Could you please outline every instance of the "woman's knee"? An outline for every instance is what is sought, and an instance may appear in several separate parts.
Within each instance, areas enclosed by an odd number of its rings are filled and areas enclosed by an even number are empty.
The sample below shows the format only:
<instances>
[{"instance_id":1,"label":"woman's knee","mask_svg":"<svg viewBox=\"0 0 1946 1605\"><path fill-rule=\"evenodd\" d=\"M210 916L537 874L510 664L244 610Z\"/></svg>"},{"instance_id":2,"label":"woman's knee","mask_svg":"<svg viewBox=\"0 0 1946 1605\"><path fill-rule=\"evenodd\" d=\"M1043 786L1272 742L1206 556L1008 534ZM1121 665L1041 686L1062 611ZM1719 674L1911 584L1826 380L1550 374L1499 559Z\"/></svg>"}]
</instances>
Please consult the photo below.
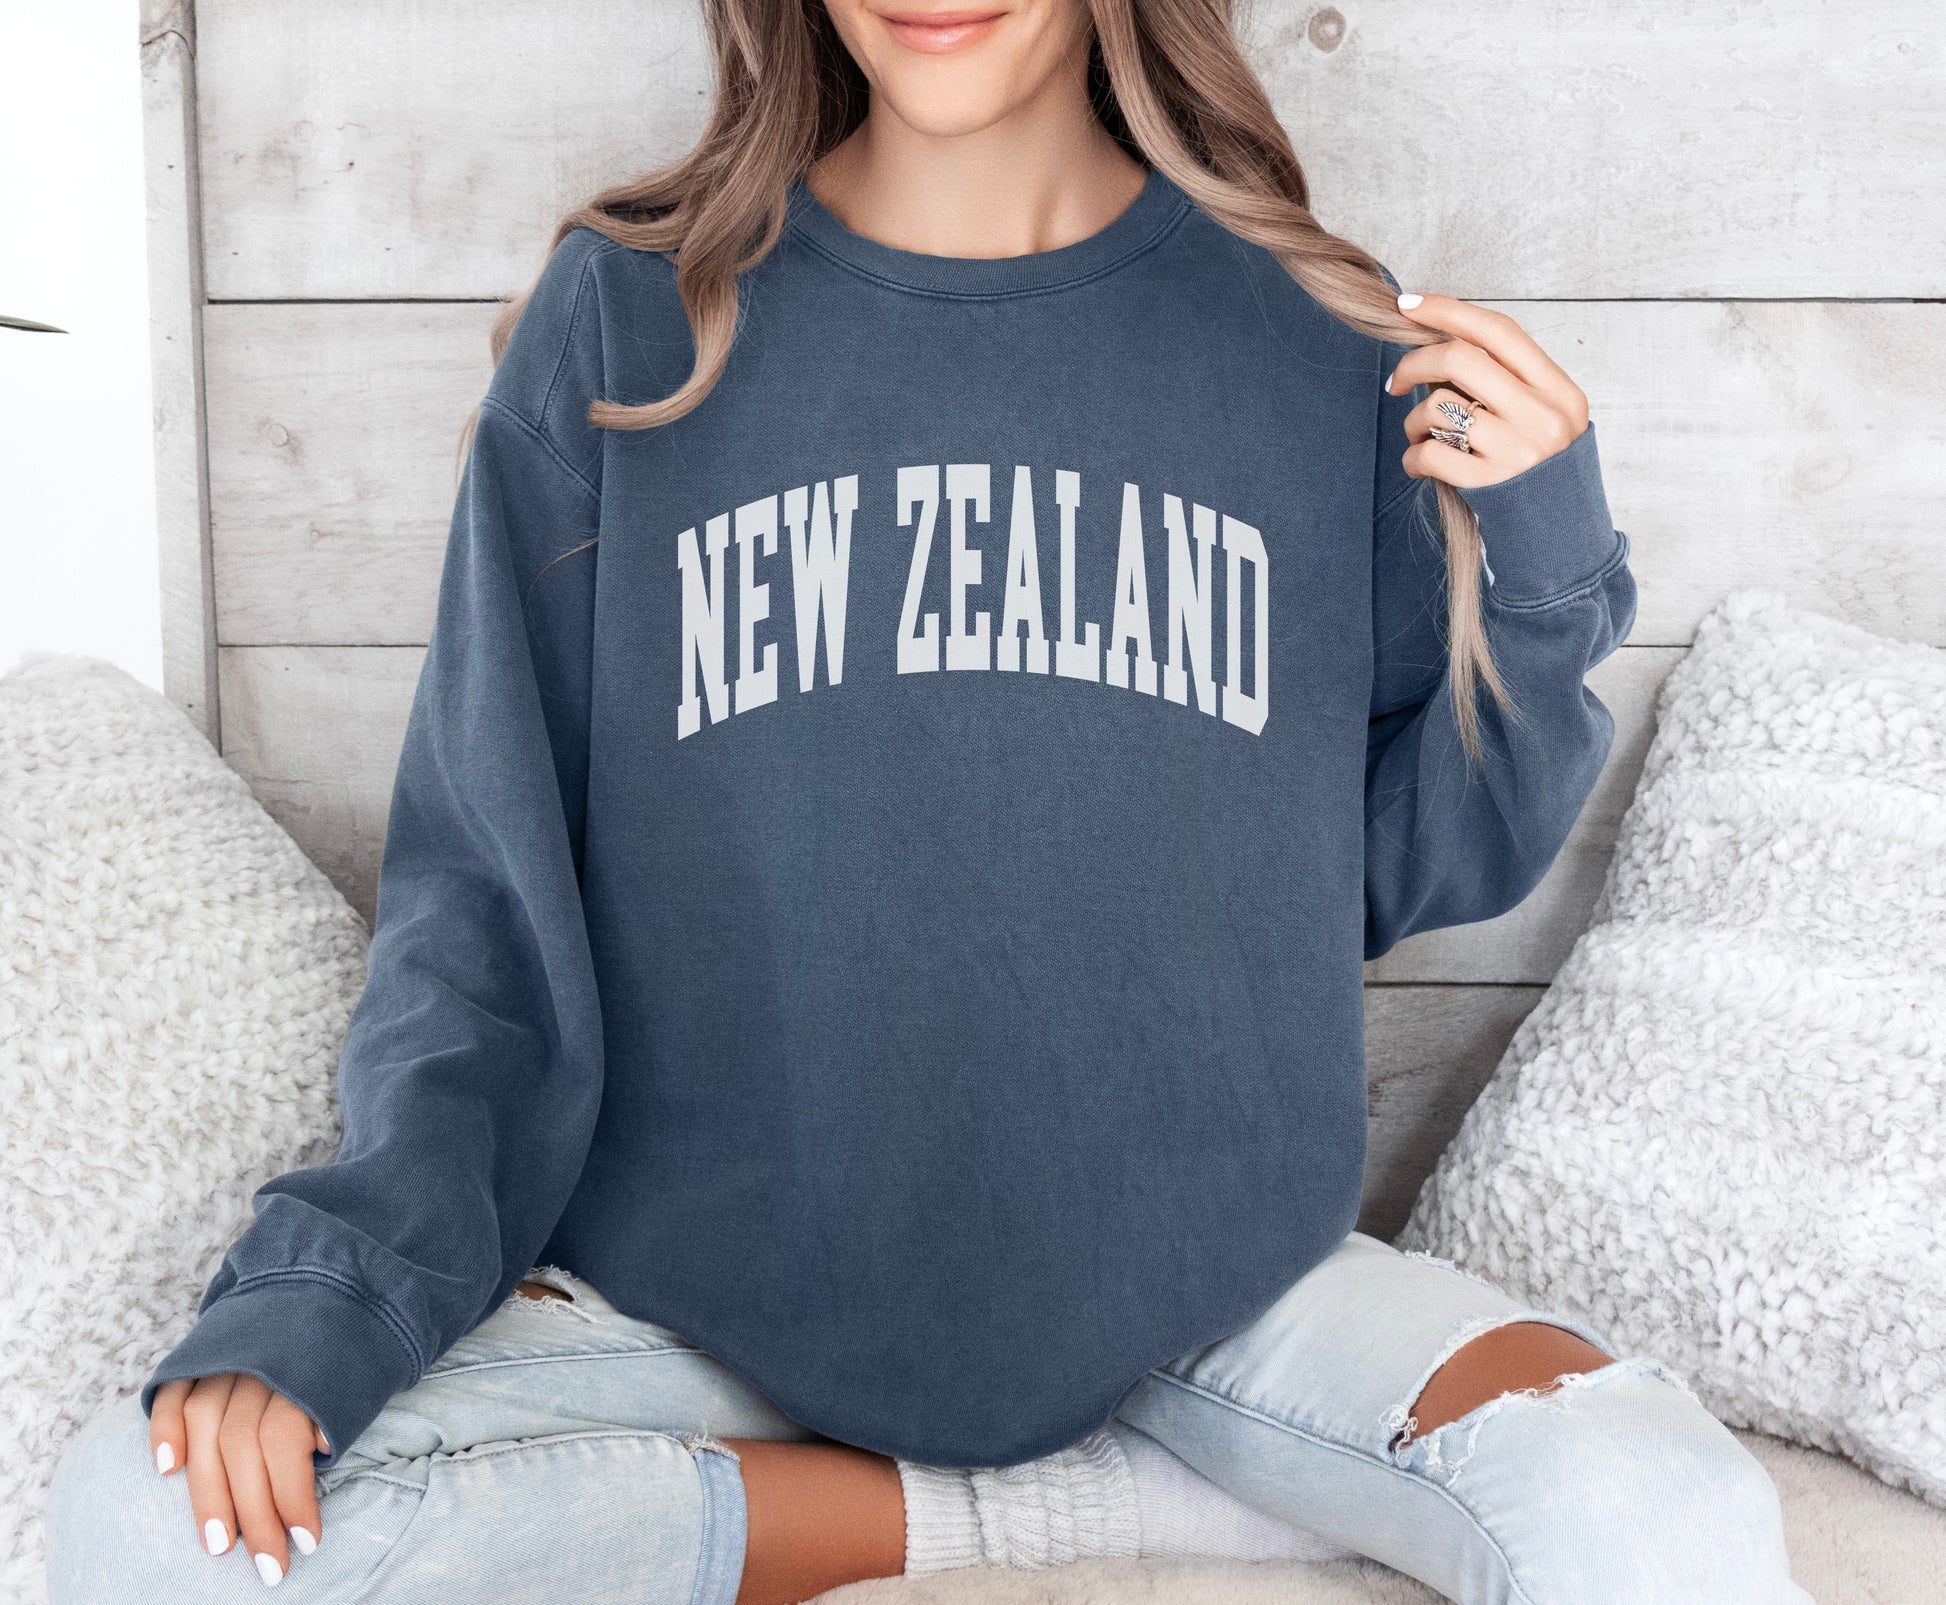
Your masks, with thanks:
<instances>
[{"instance_id":1,"label":"woman's knee","mask_svg":"<svg viewBox=\"0 0 1946 1605\"><path fill-rule=\"evenodd\" d=\"M1537 1318L1519 1318L1490 1327L1460 1344L1438 1364L1421 1387L1393 1441L1400 1445L1415 1435L1430 1432L1500 1396L1517 1393L1545 1394L1554 1390L1566 1375L1591 1371L1611 1363L1613 1356L1568 1328Z\"/></svg>"},{"instance_id":2,"label":"woman's knee","mask_svg":"<svg viewBox=\"0 0 1946 1605\"><path fill-rule=\"evenodd\" d=\"M1597 1492L1614 1477L1626 1485L1645 1540L1665 1550L1674 1576L1694 1579L1689 1597L1778 1605L1809 1600L1791 1581L1781 1498L1766 1469L1737 1437L1703 1405L1679 1378L1640 1356L1618 1369L1614 1393L1601 1400L1600 1372L1590 1373L1576 1390L1605 1406L1603 1428L1590 1445L1614 1470L1595 1470Z\"/></svg>"},{"instance_id":3,"label":"woman's knee","mask_svg":"<svg viewBox=\"0 0 1946 1605\"><path fill-rule=\"evenodd\" d=\"M161 1481L149 1447L149 1421L135 1396L117 1400L99 1411L68 1441L56 1461L48 1496L49 1527L78 1535L118 1520L116 1513L129 1501L151 1493Z\"/></svg>"},{"instance_id":4,"label":"woman's knee","mask_svg":"<svg viewBox=\"0 0 1946 1605\"><path fill-rule=\"evenodd\" d=\"M1398 1463L1454 1491L1493 1532L1522 1591L1540 1605L1674 1598L1708 1599L1721 1605L1793 1605L1808 1598L1790 1581L1780 1500L1764 1467L1676 1376L1637 1355L1568 1377L1548 1393L1500 1395L1394 1451Z\"/></svg>"},{"instance_id":5,"label":"woman's knee","mask_svg":"<svg viewBox=\"0 0 1946 1605\"><path fill-rule=\"evenodd\" d=\"M182 1542L193 1545L192 1520L182 1478L159 1476L150 1451L148 1418L136 1397L115 1401L95 1415L65 1446L54 1467L46 1509L46 1548L51 1605L159 1597L144 1580L144 1564L165 1554L168 1546L152 1541L179 1522Z\"/></svg>"}]
</instances>

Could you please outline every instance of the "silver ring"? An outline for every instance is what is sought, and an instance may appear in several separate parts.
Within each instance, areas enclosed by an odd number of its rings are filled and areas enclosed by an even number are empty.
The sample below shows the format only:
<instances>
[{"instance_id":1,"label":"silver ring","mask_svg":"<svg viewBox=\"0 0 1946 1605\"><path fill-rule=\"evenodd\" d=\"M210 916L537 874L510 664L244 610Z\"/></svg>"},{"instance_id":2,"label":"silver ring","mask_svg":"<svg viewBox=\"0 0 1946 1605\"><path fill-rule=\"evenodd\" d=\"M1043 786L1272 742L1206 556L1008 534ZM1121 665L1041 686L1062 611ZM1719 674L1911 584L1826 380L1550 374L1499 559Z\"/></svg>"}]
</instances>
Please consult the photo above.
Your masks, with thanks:
<instances>
[{"instance_id":1,"label":"silver ring","mask_svg":"<svg viewBox=\"0 0 1946 1605\"><path fill-rule=\"evenodd\" d=\"M1457 427L1453 429L1434 428L1429 431L1432 438L1447 444L1464 453L1471 453L1467 432L1474 421L1474 414L1464 404L1444 399L1435 402L1435 407Z\"/></svg>"}]
</instances>

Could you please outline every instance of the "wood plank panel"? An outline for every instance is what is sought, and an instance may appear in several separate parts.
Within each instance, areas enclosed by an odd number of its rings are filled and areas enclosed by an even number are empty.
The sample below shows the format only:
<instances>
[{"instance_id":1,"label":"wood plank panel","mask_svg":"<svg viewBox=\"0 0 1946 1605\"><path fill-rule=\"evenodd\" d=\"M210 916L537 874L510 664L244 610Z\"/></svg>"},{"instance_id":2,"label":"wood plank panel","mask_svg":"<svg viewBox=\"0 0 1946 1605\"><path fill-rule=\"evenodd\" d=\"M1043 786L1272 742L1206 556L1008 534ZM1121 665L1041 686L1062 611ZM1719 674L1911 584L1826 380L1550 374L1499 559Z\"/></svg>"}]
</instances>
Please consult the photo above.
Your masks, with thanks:
<instances>
[{"instance_id":1,"label":"wood plank panel","mask_svg":"<svg viewBox=\"0 0 1946 1605\"><path fill-rule=\"evenodd\" d=\"M213 298L494 297L520 290L533 280L558 217L607 183L650 168L688 148L702 131L710 87L697 0L652 0L620 5L601 0L309 0L303 5L265 5L259 0L198 0L208 269Z\"/></svg>"},{"instance_id":2,"label":"wood plank panel","mask_svg":"<svg viewBox=\"0 0 1946 1605\"><path fill-rule=\"evenodd\" d=\"M1470 11L1435 0L1261 0L1250 28L1250 48L1307 167L1320 220L1378 253L1405 282L1474 298L1946 295L1946 142L1938 138L1937 108L1946 98L1946 8L1896 0L1771 0L1738 6L1671 6L1652 0L1510 0ZM529 283L554 220L596 187L686 149L700 129L709 86L695 0L616 5L604 0L312 0L305 5L199 0L208 273L215 298L496 297Z\"/></svg>"},{"instance_id":3,"label":"wood plank panel","mask_svg":"<svg viewBox=\"0 0 1946 1605\"><path fill-rule=\"evenodd\" d=\"M1700 617L1734 586L1772 584L1801 604L1897 637L1946 643L1946 411L1915 400L1912 375L1946 370L1946 307L1938 304L1505 303L1590 393L1614 519L1630 534L1640 594L1636 644L1687 644ZM452 497L457 432L487 382L488 305L213 306L206 317L210 444L219 627L224 644L411 644L426 639Z\"/></svg>"},{"instance_id":4,"label":"wood plank panel","mask_svg":"<svg viewBox=\"0 0 1946 1605\"><path fill-rule=\"evenodd\" d=\"M393 780L424 652L422 648L225 648L219 654L225 760L244 777L257 799L368 921L372 918Z\"/></svg>"},{"instance_id":5,"label":"wood plank panel","mask_svg":"<svg viewBox=\"0 0 1946 1605\"><path fill-rule=\"evenodd\" d=\"M1946 164L1937 108L1946 100L1946 9L1898 0L1766 0L1734 5L1668 5L1665 0L1508 0L1462 9L1437 0L1369 0L1319 7L1297 0L1269 0L1259 9L1254 57L1308 172L1319 221L1374 251L1407 285L1470 298L1937 296L1946 277L1946 213L1939 200ZM1880 246L1917 257L1874 261Z\"/></svg>"},{"instance_id":6,"label":"wood plank panel","mask_svg":"<svg viewBox=\"0 0 1946 1605\"><path fill-rule=\"evenodd\" d=\"M1517 1027L1542 997L1544 988L1521 986L1368 986L1365 992L1369 1123L1366 1171L1359 1229L1389 1242L1403 1227L1421 1186L1502 1057Z\"/></svg>"},{"instance_id":7,"label":"wood plank panel","mask_svg":"<svg viewBox=\"0 0 1946 1605\"><path fill-rule=\"evenodd\" d=\"M423 648L227 647L220 653L225 704L225 755L269 811L368 919L372 913L391 789ZM1521 906L1497 920L1412 937L1366 968L1369 980L1392 982L1547 983L1587 922L1649 742L1654 696L1682 649L1625 647L1593 671L1589 683L1615 714L1618 734L1607 766L1572 835L1549 874Z\"/></svg>"},{"instance_id":8,"label":"wood plank panel","mask_svg":"<svg viewBox=\"0 0 1946 1605\"><path fill-rule=\"evenodd\" d=\"M496 309L489 305L211 306L205 320L213 542L218 634L221 643L423 644L430 634L439 570L457 485L461 429L492 376L488 334Z\"/></svg>"},{"instance_id":9,"label":"wood plank panel","mask_svg":"<svg viewBox=\"0 0 1946 1605\"><path fill-rule=\"evenodd\" d=\"M219 712L204 433L201 230L197 169L194 21L190 0L142 0L141 42L151 374L164 692L214 744L219 740Z\"/></svg>"}]
</instances>

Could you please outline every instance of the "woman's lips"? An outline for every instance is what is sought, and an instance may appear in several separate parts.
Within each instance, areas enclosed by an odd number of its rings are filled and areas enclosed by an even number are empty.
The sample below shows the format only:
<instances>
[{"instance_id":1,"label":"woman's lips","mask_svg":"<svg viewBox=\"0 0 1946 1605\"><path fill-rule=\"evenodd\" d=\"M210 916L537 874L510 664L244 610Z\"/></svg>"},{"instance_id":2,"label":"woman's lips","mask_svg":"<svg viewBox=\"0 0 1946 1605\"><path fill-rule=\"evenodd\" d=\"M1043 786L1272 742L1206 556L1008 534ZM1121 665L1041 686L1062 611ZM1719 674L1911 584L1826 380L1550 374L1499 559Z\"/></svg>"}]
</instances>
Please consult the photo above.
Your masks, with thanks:
<instances>
[{"instance_id":1,"label":"woman's lips","mask_svg":"<svg viewBox=\"0 0 1946 1605\"><path fill-rule=\"evenodd\" d=\"M880 14L897 39L908 48L927 53L947 53L984 38L1001 19L1003 12L971 9L941 11L912 10Z\"/></svg>"}]
</instances>

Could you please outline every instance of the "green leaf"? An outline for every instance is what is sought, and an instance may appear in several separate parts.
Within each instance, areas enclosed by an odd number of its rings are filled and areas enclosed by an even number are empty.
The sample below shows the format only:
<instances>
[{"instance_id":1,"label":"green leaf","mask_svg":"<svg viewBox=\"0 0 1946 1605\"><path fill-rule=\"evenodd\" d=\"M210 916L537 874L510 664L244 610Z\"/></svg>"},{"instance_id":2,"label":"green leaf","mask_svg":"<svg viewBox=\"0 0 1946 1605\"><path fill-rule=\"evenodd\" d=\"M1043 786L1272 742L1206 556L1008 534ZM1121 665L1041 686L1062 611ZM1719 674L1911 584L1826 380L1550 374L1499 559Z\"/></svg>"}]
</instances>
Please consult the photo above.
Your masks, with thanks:
<instances>
[{"instance_id":1,"label":"green leaf","mask_svg":"<svg viewBox=\"0 0 1946 1605\"><path fill-rule=\"evenodd\" d=\"M68 331L47 324L0 315L0 326L33 332L63 333Z\"/></svg>"}]
</instances>

